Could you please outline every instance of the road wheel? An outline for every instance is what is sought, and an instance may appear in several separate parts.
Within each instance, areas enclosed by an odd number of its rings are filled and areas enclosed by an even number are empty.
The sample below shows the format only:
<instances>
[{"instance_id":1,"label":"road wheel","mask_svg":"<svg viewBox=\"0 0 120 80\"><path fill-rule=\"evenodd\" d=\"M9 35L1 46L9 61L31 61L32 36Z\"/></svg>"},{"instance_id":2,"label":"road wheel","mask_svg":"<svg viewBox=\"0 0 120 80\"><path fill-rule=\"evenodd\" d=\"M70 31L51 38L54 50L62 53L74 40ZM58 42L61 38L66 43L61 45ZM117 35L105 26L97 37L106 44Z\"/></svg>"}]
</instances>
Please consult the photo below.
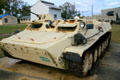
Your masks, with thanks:
<instances>
[{"instance_id":1,"label":"road wheel","mask_svg":"<svg viewBox=\"0 0 120 80\"><path fill-rule=\"evenodd\" d=\"M106 48L107 48L109 44L109 40L107 38L106 43Z\"/></svg>"},{"instance_id":2,"label":"road wheel","mask_svg":"<svg viewBox=\"0 0 120 80\"><path fill-rule=\"evenodd\" d=\"M108 40L108 47L110 45L111 37L111 35L109 35Z\"/></svg>"},{"instance_id":3,"label":"road wheel","mask_svg":"<svg viewBox=\"0 0 120 80\"><path fill-rule=\"evenodd\" d=\"M95 49L94 54L94 63L96 63L98 58L98 49Z\"/></svg>"},{"instance_id":4,"label":"road wheel","mask_svg":"<svg viewBox=\"0 0 120 80\"><path fill-rule=\"evenodd\" d=\"M98 52L98 56L100 57L102 53L102 46L100 44Z\"/></svg>"},{"instance_id":5,"label":"road wheel","mask_svg":"<svg viewBox=\"0 0 120 80\"><path fill-rule=\"evenodd\" d=\"M108 42L106 38L105 44L105 48L107 48L107 47Z\"/></svg>"},{"instance_id":6,"label":"road wheel","mask_svg":"<svg viewBox=\"0 0 120 80\"><path fill-rule=\"evenodd\" d=\"M109 44L109 39L106 39L105 43L106 41L106 50L108 48Z\"/></svg>"},{"instance_id":7,"label":"road wheel","mask_svg":"<svg viewBox=\"0 0 120 80\"><path fill-rule=\"evenodd\" d=\"M102 52L103 53L105 48L104 41L101 46Z\"/></svg>"},{"instance_id":8,"label":"road wheel","mask_svg":"<svg viewBox=\"0 0 120 80\"><path fill-rule=\"evenodd\" d=\"M106 48L106 41L104 41L104 51Z\"/></svg>"},{"instance_id":9,"label":"road wheel","mask_svg":"<svg viewBox=\"0 0 120 80\"><path fill-rule=\"evenodd\" d=\"M84 57L83 64L83 76L86 76L91 69L93 64L93 57L92 53L86 53Z\"/></svg>"}]
</instances>

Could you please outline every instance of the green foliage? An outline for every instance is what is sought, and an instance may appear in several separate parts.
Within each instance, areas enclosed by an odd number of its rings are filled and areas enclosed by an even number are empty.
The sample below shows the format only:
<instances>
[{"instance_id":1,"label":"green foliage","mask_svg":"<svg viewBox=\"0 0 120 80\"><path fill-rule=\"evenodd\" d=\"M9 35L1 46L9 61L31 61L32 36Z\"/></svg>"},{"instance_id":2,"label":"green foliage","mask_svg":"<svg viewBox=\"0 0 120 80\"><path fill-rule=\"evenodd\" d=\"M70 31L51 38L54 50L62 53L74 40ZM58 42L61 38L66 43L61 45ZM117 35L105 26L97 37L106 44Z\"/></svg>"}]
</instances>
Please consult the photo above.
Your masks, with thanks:
<instances>
[{"instance_id":1,"label":"green foliage","mask_svg":"<svg viewBox=\"0 0 120 80\"><path fill-rule=\"evenodd\" d=\"M66 11L62 11L61 15L63 19L67 19L67 12Z\"/></svg>"},{"instance_id":2,"label":"green foliage","mask_svg":"<svg viewBox=\"0 0 120 80\"><path fill-rule=\"evenodd\" d=\"M21 0L0 0L0 14L3 14L3 10L4 11L9 14L17 17L18 18L21 16L28 16L31 14L25 10L31 11L30 10L30 6L26 3Z\"/></svg>"},{"instance_id":3,"label":"green foliage","mask_svg":"<svg viewBox=\"0 0 120 80\"><path fill-rule=\"evenodd\" d=\"M79 12L75 9L75 5L72 4L68 2L65 3L61 6L59 7L63 10L62 11L61 15L63 19L72 19L76 16L80 16L80 12Z\"/></svg>"},{"instance_id":4,"label":"green foliage","mask_svg":"<svg viewBox=\"0 0 120 80\"><path fill-rule=\"evenodd\" d=\"M77 16L80 16L81 15L79 11L77 14Z\"/></svg>"},{"instance_id":5,"label":"green foliage","mask_svg":"<svg viewBox=\"0 0 120 80\"><path fill-rule=\"evenodd\" d=\"M4 55L1 49L0 50L0 58L4 57Z\"/></svg>"},{"instance_id":6,"label":"green foliage","mask_svg":"<svg viewBox=\"0 0 120 80\"><path fill-rule=\"evenodd\" d=\"M23 5L21 10L20 8L20 13L21 13L20 17L25 16L30 16L30 6L28 5L29 6L24 5Z\"/></svg>"},{"instance_id":7,"label":"green foliage","mask_svg":"<svg viewBox=\"0 0 120 80\"><path fill-rule=\"evenodd\" d=\"M5 9L5 0L0 0L0 14L4 13L3 12L4 7Z\"/></svg>"}]
</instances>

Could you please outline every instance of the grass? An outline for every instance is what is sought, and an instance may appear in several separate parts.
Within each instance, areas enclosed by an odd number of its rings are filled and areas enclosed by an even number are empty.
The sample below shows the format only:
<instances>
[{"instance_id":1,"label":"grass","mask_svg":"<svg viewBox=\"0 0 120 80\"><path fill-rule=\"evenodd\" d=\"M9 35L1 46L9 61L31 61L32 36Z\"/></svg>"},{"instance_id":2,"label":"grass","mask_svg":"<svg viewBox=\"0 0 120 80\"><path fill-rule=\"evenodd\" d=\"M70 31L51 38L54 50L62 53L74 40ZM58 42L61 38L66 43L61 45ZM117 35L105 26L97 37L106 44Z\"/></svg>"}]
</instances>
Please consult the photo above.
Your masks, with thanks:
<instances>
[{"instance_id":1,"label":"grass","mask_svg":"<svg viewBox=\"0 0 120 80\"><path fill-rule=\"evenodd\" d=\"M24 30L26 26L25 24L19 24L15 25L1 25L0 28L0 34L7 34L15 32L17 30ZM0 41L3 37L0 36ZM7 37L6 35L4 38Z\"/></svg>"},{"instance_id":2,"label":"grass","mask_svg":"<svg viewBox=\"0 0 120 80\"><path fill-rule=\"evenodd\" d=\"M4 25L0 26L0 34L11 33L16 31L17 30L21 30L25 29L26 25L22 24L18 24L16 25Z\"/></svg>"},{"instance_id":3,"label":"grass","mask_svg":"<svg viewBox=\"0 0 120 80\"><path fill-rule=\"evenodd\" d=\"M0 58L4 57L4 55L2 51L1 50L0 48Z\"/></svg>"},{"instance_id":4,"label":"grass","mask_svg":"<svg viewBox=\"0 0 120 80\"><path fill-rule=\"evenodd\" d=\"M120 25L113 25L112 28L112 42L120 43Z\"/></svg>"}]
</instances>

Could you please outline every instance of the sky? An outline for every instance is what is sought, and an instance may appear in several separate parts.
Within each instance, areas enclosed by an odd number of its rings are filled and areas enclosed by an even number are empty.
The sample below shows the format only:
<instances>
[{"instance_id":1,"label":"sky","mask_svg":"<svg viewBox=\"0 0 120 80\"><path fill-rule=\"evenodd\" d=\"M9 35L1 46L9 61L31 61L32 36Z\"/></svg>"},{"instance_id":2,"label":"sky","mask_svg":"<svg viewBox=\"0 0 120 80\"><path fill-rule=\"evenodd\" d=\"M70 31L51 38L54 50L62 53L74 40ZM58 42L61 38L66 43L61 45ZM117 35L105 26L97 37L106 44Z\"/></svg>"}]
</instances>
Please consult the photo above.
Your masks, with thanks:
<instances>
[{"instance_id":1,"label":"sky","mask_svg":"<svg viewBox=\"0 0 120 80\"><path fill-rule=\"evenodd\" d=\"M56 5L58 6L64 4L65 2L69 2L73 4L75 4L77 10L81 12L81 14L85 16L89 16L92 15L92 1L93 3L93 11L94 15L99 14L100 14L102 9L106 9L111 8L120 7L120 0L43 0L45 1L52 2ZM23 0L23 1L28 3L30 5L36 4L35 3L39 0Z\"/></svg>"}]
</instances>

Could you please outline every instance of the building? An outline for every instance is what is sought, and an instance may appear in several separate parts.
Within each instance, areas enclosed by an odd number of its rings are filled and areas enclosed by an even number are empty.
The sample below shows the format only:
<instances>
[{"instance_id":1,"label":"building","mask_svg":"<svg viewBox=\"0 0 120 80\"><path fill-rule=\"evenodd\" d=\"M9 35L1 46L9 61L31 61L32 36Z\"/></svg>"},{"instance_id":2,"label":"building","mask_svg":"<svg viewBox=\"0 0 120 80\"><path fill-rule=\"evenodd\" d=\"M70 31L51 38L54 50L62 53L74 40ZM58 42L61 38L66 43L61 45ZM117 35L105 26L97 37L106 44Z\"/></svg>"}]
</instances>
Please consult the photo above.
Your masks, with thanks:
<instances>
[{"instance_id":1,"label":"building","mask_svg":"<svg viewBox=\"0 0 120 80\"><path fill-rule=\"evenodd\" d=\"M53 3L45 1L39 0L38 2L34 4L31 8L31 12L41 15L39 14L51 14L54 18L55 19L61 19L61 9L59 8ZM31 21L34 21L35 20L39 18L35 15L31 13Z\"/></svg>"},{"instance_id":2,"label":"building","mask_svg":"<svg viewBox=\"0 0 120 80\"><path fill-rule=\"evenodd\" d=\"M20 23L22 24L26 24L32 22L30 20L30 16L24 16L20 18Z\"/></svg>"},{"instance_id":3,"label":"building","mask_svg":"<svg viewBox=\"0 0 120 80\"><path fill-rule=\"evenodd\" d=\"M99 15L94 15L93 17L98 20L111 21L117 21L119 17L120 20L120 7L116 8L114 8L101 10L101 14ZM108 15L109 15L109 16L108 17Z\"/></svg>"},{"instance_id":4,"label":"building","mask_svg":"<svg viewBox=\"0 0 120 80\"><path fill-rule=\"evenodd\" d=\"M108 14L112 16L110 16L103 19L107 20L111 20L116 21L118 16L120 19L120 7L119 7L117 8L106 9L102 10L102 14L103 16L107 16Z\"/></svg>"},{"instance_id":5,"label":"building","mask_svg":"<svg viewBox=\"0 0 120 80\"><path fill-rule=\"evenodd\" d=\"M5 15L0 15L0 25L6 25L13 24L17 24L17 18L13 16L7 15L9 14L3 14Z\"/></svg>"}]
</instances>

